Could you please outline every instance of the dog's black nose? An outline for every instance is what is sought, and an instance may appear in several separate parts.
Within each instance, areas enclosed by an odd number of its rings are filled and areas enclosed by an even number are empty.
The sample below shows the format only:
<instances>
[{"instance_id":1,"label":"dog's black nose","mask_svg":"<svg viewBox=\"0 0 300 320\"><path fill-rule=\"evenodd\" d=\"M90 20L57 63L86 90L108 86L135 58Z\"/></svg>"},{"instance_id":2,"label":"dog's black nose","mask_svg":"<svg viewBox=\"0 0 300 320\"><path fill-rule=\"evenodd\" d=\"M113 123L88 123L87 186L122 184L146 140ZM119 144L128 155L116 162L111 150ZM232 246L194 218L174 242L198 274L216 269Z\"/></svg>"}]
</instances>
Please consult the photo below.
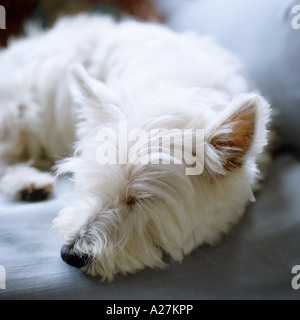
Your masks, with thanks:
<instances>
[{"instance_id":1,"label":"dog's black nose","mask_svg":"<svg viewBox=\"0 0 300 320\"><path fill-rule=\"evenodd\" d=\"M64 245L61 250L61 256L64 261L68 264L74 267L81 268L88 264L88 256L84 255L80 255L76 254L72 246Z\"/></svg>"}]
</instances>

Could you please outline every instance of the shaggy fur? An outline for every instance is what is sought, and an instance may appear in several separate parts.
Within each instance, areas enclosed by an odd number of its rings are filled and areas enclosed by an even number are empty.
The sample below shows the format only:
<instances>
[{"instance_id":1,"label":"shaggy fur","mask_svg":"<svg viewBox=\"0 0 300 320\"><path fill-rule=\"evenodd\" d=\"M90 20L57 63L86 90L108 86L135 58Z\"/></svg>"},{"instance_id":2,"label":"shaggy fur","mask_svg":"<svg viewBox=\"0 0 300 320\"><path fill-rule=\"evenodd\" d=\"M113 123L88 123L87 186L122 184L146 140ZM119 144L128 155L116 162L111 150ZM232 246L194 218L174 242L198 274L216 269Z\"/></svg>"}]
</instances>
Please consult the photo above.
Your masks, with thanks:
<instances>
[{"instance_id":1,"label":"shaggy fur","mask_svg":"<svg viewBox=\"0 0 300 320\"><path fill-rule=\"evenodd\" d=\"M165 253L178 261L202 243L213 244L241 218L249 199L253 199L253 189L261 174L258 168L258 158L267 144L267 128L270 110L268 103L259 94L251 92L237 60L208 37L199 37L192 33L177 34L160 25L127 21L117 24L108 18L82 15L77 17L63 19L50 31L43 33L38 32L25 39L16 41L0 54L0 131L1 191L28 200L42 200L53 191L54 177L35 168L46 168L60 158L56 168L59 174L71 173L75 184L74 194L54 222L68 249L63 255L68 263L79 266L70 257L84 260L80 266L85 273L111 279L118 273L132 273L145 267L164 267L163 257ZM157 165L141 164L100 165L95 158L99 143L96 139L98 131L107 127L116 131L119 121L127 121L128 129L142 128L148 132L152 129L205 129L205 166L203 174L196 176L186 176L184 164Z\"/></svg>"}]
</instances>

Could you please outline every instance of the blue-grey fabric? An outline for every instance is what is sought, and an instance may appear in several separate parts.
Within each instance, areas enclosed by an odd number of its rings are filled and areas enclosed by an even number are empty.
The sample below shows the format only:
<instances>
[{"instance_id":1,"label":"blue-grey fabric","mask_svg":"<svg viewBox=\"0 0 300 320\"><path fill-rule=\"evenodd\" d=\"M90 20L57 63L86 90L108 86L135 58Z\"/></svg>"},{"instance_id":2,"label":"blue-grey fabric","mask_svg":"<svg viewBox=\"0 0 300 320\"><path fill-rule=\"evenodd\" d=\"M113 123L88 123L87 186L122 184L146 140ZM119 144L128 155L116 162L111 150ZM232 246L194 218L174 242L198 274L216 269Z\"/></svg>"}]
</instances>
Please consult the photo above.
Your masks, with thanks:
<instances>
[{"instance_id":1,"label":"blue-grey fabric","mask_svg":"<svg viewBox=\"0 0 300 320\"><path fill-rule=\"evenodd\" d=\"M300 154L300 29L294 30L291 22L296 15L292 13L292 8L296 5L300 5L298 0L192 0L156 0L158 4L165 14L168 25L178 31L193 30L200 34L209 34L216 38L218 42L240 57L250 78L258 89L267 97L272 104L280 113L275 119L282 142L292 147Z\"/></svg>"},{"instance_id":2,"label":"blue-grey fabric","mask_svg":"<svg viewBox=\"0 0 300 320\"><path fill-rule=\"evenodd\" d=\"M242 221L216 246L202 246L186 257L182 263L170 262L169 268L162 270L146 269L134 275L117 277L113 283L104 282L84 275L77 269L66 265L60 258L61 243L56 233L50 229L51 222L63 205L61 197L65 192L72 189L72 185L63 180L59 181L56 197L48 202L33 204L22 204L15 202L4 196L0 196L0 264L6 268L7 277L6 290L0 290L0 299L135 299L280 299L300 299L300 292L292 288L291 283L293 276L291 270L294 265L300 265L299 245L300 241L300 199L299 194L300 162L290 155L283 154L274 161L262 190L257 196L257 202L250 205Z\"/></svg>"}]
</instances>

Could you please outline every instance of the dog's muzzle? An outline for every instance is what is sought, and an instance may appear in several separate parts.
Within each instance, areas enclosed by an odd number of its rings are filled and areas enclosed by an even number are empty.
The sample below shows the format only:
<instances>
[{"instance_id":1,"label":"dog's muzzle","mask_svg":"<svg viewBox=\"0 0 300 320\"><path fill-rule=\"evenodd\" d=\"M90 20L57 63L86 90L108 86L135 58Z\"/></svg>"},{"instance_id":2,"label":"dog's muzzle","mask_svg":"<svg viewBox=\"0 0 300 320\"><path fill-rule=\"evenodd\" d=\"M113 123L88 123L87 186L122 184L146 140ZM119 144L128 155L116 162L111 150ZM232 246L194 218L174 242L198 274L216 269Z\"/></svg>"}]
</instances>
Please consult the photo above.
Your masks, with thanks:
<instances>
[{"instance_id":1,"label":"dog's muzzle","mask_svg":"<svg viewBox=\"0 0 300 320\"><path fill-rule=\"evenodd\" d=\"M88 256L84 255L79 256L81 255L76 254L72 246L64 245L61 250L61 256L63 260L64 261L68 264L74 267L81 268L87 265L89 261L89 260Z\"/></svg>"}]
</instances>

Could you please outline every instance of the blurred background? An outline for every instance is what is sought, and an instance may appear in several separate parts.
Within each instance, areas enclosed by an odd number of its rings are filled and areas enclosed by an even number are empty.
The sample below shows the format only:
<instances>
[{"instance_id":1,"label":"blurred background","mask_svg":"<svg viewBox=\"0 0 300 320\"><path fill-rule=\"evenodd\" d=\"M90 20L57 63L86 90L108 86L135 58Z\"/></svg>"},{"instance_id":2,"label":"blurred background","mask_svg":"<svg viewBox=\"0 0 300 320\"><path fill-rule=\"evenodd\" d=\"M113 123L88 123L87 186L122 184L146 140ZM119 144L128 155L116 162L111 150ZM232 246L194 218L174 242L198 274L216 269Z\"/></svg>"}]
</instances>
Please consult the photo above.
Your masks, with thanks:
<instances>
[{"instance_id":1,"label":"blurred background","mask_svg":"<svg viewBox=\"0 0 300 320\"><path fill-rule=\"evenodd\" d=\"M0 33L0 46L5 47L10 36L20 36L23 32L23 26L26 21L35 21L44 27L49 27L60 17L64 15L73 14L85 11L107 13L112 14L119 18L122 13L126 13L132 15L141 20L161 20L161 17L154 7L152 0L66 0L1 0L0 5L4 6L6 10L6 30L2 30Z\"/></svg>"}]
</instances>

